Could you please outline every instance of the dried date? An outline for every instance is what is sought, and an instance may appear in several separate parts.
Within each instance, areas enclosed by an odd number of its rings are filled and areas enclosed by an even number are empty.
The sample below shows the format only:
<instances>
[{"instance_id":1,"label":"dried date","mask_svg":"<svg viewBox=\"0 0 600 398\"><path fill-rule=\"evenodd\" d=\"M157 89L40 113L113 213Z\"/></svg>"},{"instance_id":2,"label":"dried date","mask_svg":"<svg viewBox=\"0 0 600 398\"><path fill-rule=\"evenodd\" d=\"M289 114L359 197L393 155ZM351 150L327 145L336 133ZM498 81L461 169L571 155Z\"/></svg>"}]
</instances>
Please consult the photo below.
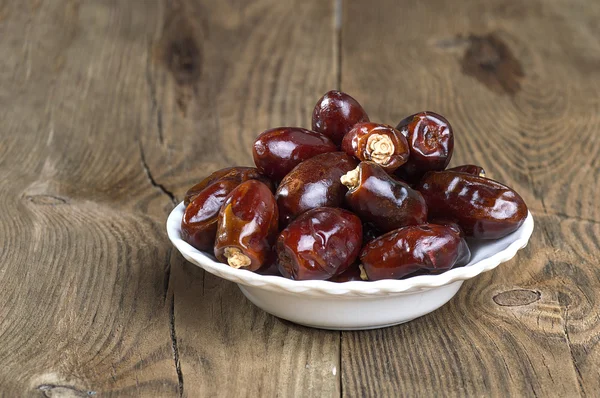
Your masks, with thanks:
<instances>
[{"instance_id":1,"label":"dried date","mask_svg":"<svg viewBox=\"0 0 600 398\"><path fill-rule=\"evenodd\" d=\"M342 141L345 134L350 131L356 123L369 121L368 115L360 104L354 98L347 94L336 90L333 90L326 93L317 103L313 111L312 118L312 130L323 134L327 136L335 143L339 145Z\"/></svg>"},{"instance_id":2,"label":"dried date","mask_svg":"<svg viewBox=\"0 0 600 398\"><path fill-rule=\"evenodd\" d=\"M288 127L283 127L268 130L259 135L253 146L253 156L255 164L261 173L277 181L281 180L286 175L296 166L303 161L323 153L333 152L337 151L337 147L329 138L322 134L312 131L300 128Z\"/></svg>"},{"instance_id":3,"label":"dried date","mask_svg":"<svg viewBox=\"0 0 600 398\"><path fill-rule=\"evenodd\" d=\"M443 171L439 172L431 172L425 175L417 187L424 197L430 211L430 218L443 218L457 223L464 232L466 236L481 239L496 239L501 238L513 232L521 226L528 214L527 206L521 197L512 189L500 183L490 179L460 172L452 171Z\"/></svg>"},{"instance_id":4,"label":"dried date","mask_svg":"<svg viewBox=\"0 0 600 398\"><path fill-rule=\"evenodd\" d=\"M326 280L345 271L356 260L362 245L362 225L360 220L357 216L346 210L333 208L322 207L308 211L300 216L281 232L277 241L277 252L280 273L285 277L296 280Z\"/></svg>"},{"instance_id":5,"label":"dried date","mask_svg":"<svg viewBox=\"0 0 600 398\"><path fill-rule=\"evenodd\" d=\"M361 162L357 168L342 176L341 181L349 189L345 196L346 204L365 222L369 222L382 232L387 232L404 226L421 224L427 222L427 206L421 194L407 185L392 178L378 165L372 162Z\"/></svg>"},{"instance_id":6,"label":"dried date","mask_svg":"<svg viewBox=\"0 0 600 398\"><path fill-rule=\"evenodd\" d=\"M390 126L369 122L363 122L355 125L344 137L342 143L342 149L348 154L362 161L371 161L382 167L386 172L390 173L394 171L399 167L406 163L409 158L409 147L406 138L397 130Z\"/></svg>"},{"instance_id":7,"label":"dried date","mask_svg":"<svg viewBox=\"0 0 600 398\"><path fill-rule=\"evenodd\" d=\"M278 214L276 203L272 193L266 185L256 180L249 180L236 187L227 197L219 213L217 233L214 248L215 257L220 261L226 263L235 268L243 268L254 272L267 263L272 247L277 236Z\"/></svg>"},{"instance_id":8,"label":"dried date","mask_svg":"<svg viewBox=\"0 0 600 398\"><path fill-rule=\"evenodd\" d=\"M306 211L318 207L340 207L343 202L346 188L340 181L340 177L357 166L356 160L343 152L334 152L318 155L299 164L281 181L276 193L276 197L279 208L281 227L285 226L296 217Z\"/></svg>"},{"instance_id":9,"label":"dried date","mask_svg":"<svg viewBox=\"0 0 600 398\"><path fill-rule=\"evenodd\" d=\"M464 239L452 227L430 224L404 227L388 233L368 243L363 249L360 255L360 261L368 280L397 279L414 274L416 272L440 273L452 268L457 265L468 262L470 257L469 249Z\"/></svg>"}]
</instances>

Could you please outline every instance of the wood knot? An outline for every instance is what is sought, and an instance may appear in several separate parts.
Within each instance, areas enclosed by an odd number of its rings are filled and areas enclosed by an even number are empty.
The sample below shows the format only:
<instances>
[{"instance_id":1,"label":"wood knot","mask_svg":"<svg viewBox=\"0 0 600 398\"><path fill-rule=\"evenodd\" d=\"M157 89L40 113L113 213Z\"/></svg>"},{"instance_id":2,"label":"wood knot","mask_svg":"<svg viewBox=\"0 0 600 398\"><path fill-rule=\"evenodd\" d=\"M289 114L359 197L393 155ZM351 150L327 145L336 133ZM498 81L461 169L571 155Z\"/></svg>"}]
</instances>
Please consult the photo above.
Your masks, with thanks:
<instances>
[{"instance_id":1,"label":"wood knot","mask_svg":"<svg viewBox=\"0 0 600 398\"><path fill-rule=\"evenodd\" d=\"M29 195L24 197L29 201L37 205L53 206L66 204L69 202L65 199L57 196L51 195L47 195L44 194L40 195Z\"/></svg>"},{"instance_id":2,"label":"wood knot","mask_svg":"<svg viewBox=\"0 0 600 398\"><path fill-rule=\"evenodd\" d=\"M521 85L520 81L524 75L523 69L520 63L513 54L510 49L499 37L492 33L487 35L479 36L471 35L468 40L469 44L464 54L462 61L462 69L463 73L476 79L492 91L512 95L516 94L521 89Z\"/></svg>"},{"instance_id":3,"label":"wood knot","mask_svg":"<svg viewBox=\"0 0 600 398\"><path fill-rule=\"evenodd\" d=\"M58 385L47 384L43 384L37 387L38 390L42 391L44 397L51 398L73 398L90 397L96 395L96 391L88 391L80 390L74 387L70 386Z\"/></svg>"},{"instance_id":4,"label":"wood knot","mask_svg":"<svg viewBox=\"0 0 600 398\"><path fill-rule=\"evenodd\" d=\"M199 28L197 18L191 17L192 13L178 2L167 2L169 6L165 16L162 35L155 50L155 59L166 66L176 83L175 92L175 100L184 117L189 105L196 93L196 86L201 77L203 66L202 30Z\"/></svg>"},{"instance_id":5,"label":"wood knot","mask_svg":"<svg viewBox=\"0 0 600 398\"><path fill-rule=\"evenodd\" d=\"M201 72L201 52L194 38L190 36L185 36L169 41L164 53L165 57L165 62L168 66L176 81L180 85L192 85L200 78Z\"/></svg>"},{"instance_id":6,"label":"wood knot","mask_svg":"<svg viewBox=\"0 0 600 398\"><path fill-rule=\"evenodd\" d=\"M515 289L508 291L502 292L494 296L493 299L496 304L502 306L522 306L530 304L537 301L541 298L541 292L532 290L522 289Z\"/></svg>"}]
</instances>

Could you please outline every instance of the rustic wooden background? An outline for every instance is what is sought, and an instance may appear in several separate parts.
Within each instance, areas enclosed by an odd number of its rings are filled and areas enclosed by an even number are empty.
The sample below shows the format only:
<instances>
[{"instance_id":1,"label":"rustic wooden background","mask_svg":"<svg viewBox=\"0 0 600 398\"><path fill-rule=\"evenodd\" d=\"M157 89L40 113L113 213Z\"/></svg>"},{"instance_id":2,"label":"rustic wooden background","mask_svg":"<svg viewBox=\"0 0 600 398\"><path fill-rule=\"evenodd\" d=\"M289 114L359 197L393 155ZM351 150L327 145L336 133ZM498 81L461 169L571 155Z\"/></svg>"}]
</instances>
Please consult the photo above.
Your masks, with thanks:
<instances>
[{"instance_id":1,"label":"rustic wooden background","mask_svg":"<svg viewBox=\"0 0 600 398\"><path fill-rule=\"evenodd\" d=\"M5 397L338 396L598 396L600 392L600 39L600 2L593 0L329 1L229 0L150 1L0 0L0 395ZM453 164L472 162L483 165L491 176L516 188L525 198L537 221L531 244L512 261L469 282L447 306L410 323L381 330L343 333L310 329L276 319L252 306L234 284L220 280L183 261L168 242L164 226L167 215L188 187L210 171L233 164L251 165L250 146L259 131L278 125L309 126L312 107L321 94L338 87L359 99L373 120L394 124L409 113L427 109L445 114L454 125L458 140Z\"/></svg>"}]
</instances>

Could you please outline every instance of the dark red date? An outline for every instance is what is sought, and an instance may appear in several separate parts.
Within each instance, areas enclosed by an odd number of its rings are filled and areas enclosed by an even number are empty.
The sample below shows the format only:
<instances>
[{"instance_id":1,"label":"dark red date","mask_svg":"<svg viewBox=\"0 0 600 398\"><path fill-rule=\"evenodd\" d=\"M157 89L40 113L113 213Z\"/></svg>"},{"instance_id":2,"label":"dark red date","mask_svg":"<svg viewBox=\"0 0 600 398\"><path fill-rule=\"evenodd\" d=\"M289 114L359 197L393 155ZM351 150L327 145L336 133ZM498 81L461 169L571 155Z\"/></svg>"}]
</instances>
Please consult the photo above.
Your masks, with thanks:
<instances>
[{"instance_id":1,"label":"dark red date","mask_svg":"<svg viewBox=\"0 0 600 398\"><path fill-rule=\"evenodd\" d=\"M303 161L323 153L333 152L337 151L337 147L329 138L322 134L312 131L300 128L288 127L283 127L268 130L260 134L253 146L253 155L255 164L261 173L277 181L281 180L286 175L297 165Z\"/></svg>"},{"instance_id":2,"label":"dark red date","mask_svg":"<svg viewBox=\"0 0 600 398\"><path fill-rule=\"evenodd\" d=\"M481 239L496 239L501 238L513 232L521 226L528 214L527 206L521 197L512 189L496 181L486 178L455 171L443 171L441 172L431 172L424 176L417 188L422 194L426 201L432 218L440 217L457 223L464 232L466 236Z\"/></svg>"},{"instance_id":3,"label":"dark red date","mask_svg":"<svg viewBox=\"0 0 600 398\"><path fill-rule=\"evenodd\" d=\"M236 181L231 179L217 181L205 188L197 195L193 199L186 208L182 220L181 228L183 240L199 250L212 252L217 231L217 224L219 211L228 194L240 184Z\"/></svg>"},{"instance_id":4,"label":"dark red date","mask_svg":"<svg viewBox=\"0 0 600 398\"><path fill-rule=\"evenodd\" d=\"M243 268L254 272L262 267L267 261L277 235L278 215L276 203L272 193L266 185L256 180L250 180L240 184L228 195L219 213L217 233L214 248L215 257L220 261L226 263L235 268Z\"/></svg>"},{"instance_id":5,"label":"dark red date","mask_svg":"<svg viewBox=\"0 0 600 398\"><path fill-rule=\"evenodd\" d=\"M208 186L218 181L226 179L230 179L237 182L239 184L248 180L258 180L264 183L274 192L274 185L268 178L261 174L260 174L258 169L253 167L244 167L238 166L234 167L225 168L214 172L205 178L199 183L195 185L187 191L184 197L184 205L187 206L193 199L196 196Z\"/></svg>"},{"instance_id":6,"label":"dark red date","mask_svg":"<svg viewBox=\"0 0 600 398\"><path fill-rule=\"evenodd\" d=\"M440 273L452 268L461 262L468 262L470 257L469 249L464 239L451 227L431 224L405 227L388 233L374 240L365 246L360 255L360 259L368 280L399 279L419 271L426 271L430 273Z\"/></svg>"},{"instance_id":7,"label":"dark red date","mask_svg":"<svg viewBox=\"0 0 600 398\"><path fill-rule=\"evenodd\" d=\"M323 134L329 137L332 141L338 145L341 143L344 136L356 123L369 121L368 115L359 103L354 98L347 94L336 90L333 90L326 93L317 103L313 111L312 118L312 130Z\"/></svg>"},{"instance_id":8,"label":"dark red date","mask_svg":"<svg viewBox=\"0 0 600 398\"><path fill-rule=\"evenodd\" d=\"M361 162L357 168L344 175L341 180L349 189L345 196L346 203L363 221L371 223L382 232L388 232L404 226L421 224L427 222L427 206L421 194L407 185L394 179L379 166L372 162Z\"/></svg>"},{"instance_id":9,"label":"dark red date","mask_svg":"<svg viewBox=\"0 0 600 398\"><path fill-rule=\"evenodd\" d=\"M398 169L398 175L403 179L410 183L416 183L428 171L444 170L450 161L453 152L454 142L453 131L449 122L442 116L433 112L426 111L415 114L408 117L401 121L396 127L407 139L410 150L410 155L409 159L403 166Z\"/></svg>"},{"instance_id":10,"label":"dark red date","mask_svg":"<svg viewBox=\"0 0 600 398\"><path fill-rule=\"evenodd\" d=\"M348 211L341 209L321 207L313 209L301 215L282 231L277 241L277 252L280 273L285 277L296 280L325 280L343 272L354 262L360 251L362 244L362 225L360 219L355 215Z\"/></svg>"},{"instance_id":11,"label":"dark red date","mask_svg":"<svg viewBox=\"0 0 600 398\"><path fill-rule=\"evenodd\" d=\"M276 193L276 197L279 209L280 223L283 228L296 217L306 211L318 207L339 207L343 202L347 189L340 181L340 177L357 166L357 161L342 151L318 155L299 164L281 181Z\"/></svg>"},{"instance_id":12,"label":"dark red date","mask_svg":"<svg viewBox=\"0 0 600 398\"><path fill-rule=\"evenodd\" d=\"M348 154L357 158L362 161L372 161L382 167L386 172L390 173L396 170L397 168L406 163L409 158L409 149L407 140L399 131L390 126L369 122L363 122L355 125L344 137L342 143L342 149Z\"/></svg>"},{"instance_id":13,"label":"dark red date","mask_svg":"<svg viewBox=\"0 0 600 398\"><path fill-rule=\"evenodd\" d=\"M463 165L451 168L445 169L448 171L453 171L465 173L482 177L486 177L486 175L485 170L481 167L476 165L466 164L468 165Z\"/></svg>"}]
</instances>

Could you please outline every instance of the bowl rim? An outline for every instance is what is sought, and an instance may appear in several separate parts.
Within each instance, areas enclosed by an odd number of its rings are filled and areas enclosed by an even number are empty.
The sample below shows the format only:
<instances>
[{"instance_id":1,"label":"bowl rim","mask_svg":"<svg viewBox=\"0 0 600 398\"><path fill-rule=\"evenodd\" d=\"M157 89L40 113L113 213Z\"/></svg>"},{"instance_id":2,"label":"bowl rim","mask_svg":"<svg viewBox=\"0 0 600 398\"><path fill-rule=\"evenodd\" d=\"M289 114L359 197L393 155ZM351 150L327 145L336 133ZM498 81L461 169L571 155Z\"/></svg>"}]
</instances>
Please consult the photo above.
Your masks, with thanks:
<instances>
[{"instance_id":1,"label":"bowl rim","mask_svg":"<svg viewBox=\"0 0 600 398\"><path fill-rule=\"evenodd\" d=\"M528 211L527 217L519 229L507 236L515 238L507 247L475 263L452 269L437 275L424 275L398 280L389 279L376 281L368 281L336 282L317 280L297 281L278 276L262 275L246 270L233 268L225 264L215 261L214 257L196 249L183 240L181 236L181 220L185 206L182 202L172 210L168 217L166 224L168 236L172 243L188 261L215 275L242 285L293 293L315 293L319 295L339 296L343 295L374 296L425 290L450 284L454 282L470 279L484 272L494 269L500 264L513 258L519 250L526 246L532 234L534 227L533 215Z\"/></svg>"}]
</instances>

